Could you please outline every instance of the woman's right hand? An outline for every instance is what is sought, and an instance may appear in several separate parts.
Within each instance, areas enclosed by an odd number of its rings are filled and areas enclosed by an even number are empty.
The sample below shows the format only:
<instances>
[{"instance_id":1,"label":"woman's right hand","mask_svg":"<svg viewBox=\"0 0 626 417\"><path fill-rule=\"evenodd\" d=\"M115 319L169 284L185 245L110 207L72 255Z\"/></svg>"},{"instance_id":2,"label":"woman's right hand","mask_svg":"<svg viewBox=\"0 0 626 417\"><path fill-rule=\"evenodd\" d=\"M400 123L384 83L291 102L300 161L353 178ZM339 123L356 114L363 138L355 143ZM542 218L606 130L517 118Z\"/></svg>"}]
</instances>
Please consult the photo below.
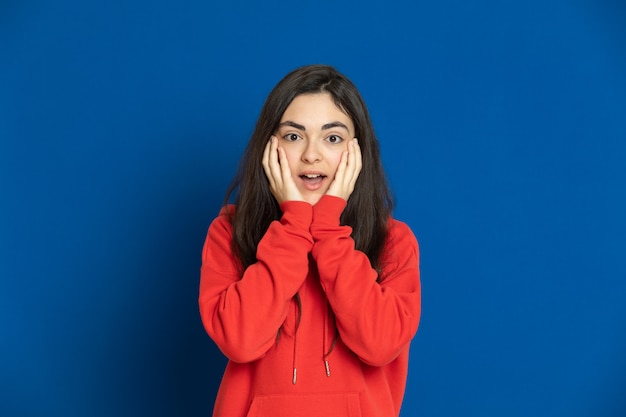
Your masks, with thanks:
<instances>
[{"instance_id":1,"label":"woman's right hand","mask_svg":"<svg viewBox=\"0 0 626 417\"><path fill-rule=\"evenodd\" d=\"M304 201L304 200L295 183L292 177L284 149L278 146L278 139L273 135L265 148L263 155L262 164L266 175L269 181L270 190L280 205L285 201Z\"/></svg>"}]
</instances>

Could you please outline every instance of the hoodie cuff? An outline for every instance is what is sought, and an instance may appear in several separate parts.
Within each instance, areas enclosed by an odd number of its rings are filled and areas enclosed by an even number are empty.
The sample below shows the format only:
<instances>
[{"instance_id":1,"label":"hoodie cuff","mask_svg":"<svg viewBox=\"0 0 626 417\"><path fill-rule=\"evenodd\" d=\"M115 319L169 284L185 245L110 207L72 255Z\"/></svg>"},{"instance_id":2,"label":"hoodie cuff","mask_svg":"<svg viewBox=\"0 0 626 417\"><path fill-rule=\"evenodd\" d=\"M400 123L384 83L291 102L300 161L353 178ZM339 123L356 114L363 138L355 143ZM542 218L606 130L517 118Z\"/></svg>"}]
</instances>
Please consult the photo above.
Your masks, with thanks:
<instances>
[{"instance_id":1,"label":"hoodie cuff","mask_svg":"<svg viewBox=\"0 0 626 417\"><path fill-rule=\"evenodd\" d=\"M280 204L280 208L283 214L279 222L285 225L291 225L299 229L305 230L308 232L312 222L313 214L313 207L307 202L293 200L295 201L286 201Z\"/></svg>"},{"instance_id":2,"label":"hoodie cuff","mask_svg":"<svg viewBox=\"0 0 626 417\"><path fill-rule=\"evenodd\" d=\"M347 205L347 201L342 198L328 195L324 195L313 207L313 211L312 226L340 226L340 218L343 211Z\"/></svg>"}]
</instances>

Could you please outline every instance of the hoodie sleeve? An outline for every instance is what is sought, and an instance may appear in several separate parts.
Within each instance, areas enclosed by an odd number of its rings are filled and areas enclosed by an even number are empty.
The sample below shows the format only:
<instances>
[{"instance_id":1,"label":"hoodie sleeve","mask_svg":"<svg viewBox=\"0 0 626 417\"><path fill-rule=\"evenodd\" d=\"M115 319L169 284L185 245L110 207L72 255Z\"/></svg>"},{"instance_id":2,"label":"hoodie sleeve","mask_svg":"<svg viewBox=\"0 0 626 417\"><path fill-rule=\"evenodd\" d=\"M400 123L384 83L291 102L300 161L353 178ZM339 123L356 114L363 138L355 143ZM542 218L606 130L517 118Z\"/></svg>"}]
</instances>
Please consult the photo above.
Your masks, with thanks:
<instances>
[{"instance_id":1,"label":"hoodie sleeve","mask_svg":"<svg viewBox=\"0 0 626 417\"><path fill-rule=\"evenodd\" d=\"M321 283L336 317L337 327L342 340L363 362L375 366L383 366L395 359L402 350L406 348L417 331L421 310L421 293L419 271L419 251L417 241L407 225L394 220L389 221L389 232L382 259L382 282L377 282L378 274L364 253L355 249L350 226L340 226L340 216L346 205L346 201L338 197L324 196L313 208L311 231L314 241L312 255L317 264Z\"/></svg>"},{"instance_id":2,"label":"hoodie sleeve","mask_svg":"<svg viewBox=\"0 0 626 417\"><path fill-rule=\"evenodd\" d=\"M289 201L282 204L283 214L281 220L272 222L257 247L257 262L251 265L241 274L238 259L232 254L232 227L227 215L223 212L210 225L202 253L199 301L200 314L205 329L220 349L229 359L240 363L253 361L263 356L274 345L278 330L285 320L291 300L305 280L308 272L308 255L313 243L309 230L312 217L312 206L304 202Z\"/></svg>"}]
</instances>

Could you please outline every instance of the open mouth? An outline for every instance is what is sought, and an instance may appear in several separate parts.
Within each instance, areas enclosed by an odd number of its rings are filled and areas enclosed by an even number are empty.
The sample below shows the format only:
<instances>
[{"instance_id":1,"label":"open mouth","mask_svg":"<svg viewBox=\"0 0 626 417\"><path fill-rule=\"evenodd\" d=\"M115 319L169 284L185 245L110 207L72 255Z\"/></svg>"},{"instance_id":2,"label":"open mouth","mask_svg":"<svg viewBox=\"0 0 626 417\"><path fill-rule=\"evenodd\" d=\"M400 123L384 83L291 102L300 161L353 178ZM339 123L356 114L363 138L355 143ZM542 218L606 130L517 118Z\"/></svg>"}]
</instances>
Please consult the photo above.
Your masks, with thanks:
<instances>
[{"instance_id":1,"label":"open mouth","mask_svg":"<svg viewBox=\"0 0 626 417\"><path fill-rule=\"evenodd\" d=\"M312 174L303 174L299 176L303 183L306 188L310 190L315 190L321 186L324 181L327 177L325 175L317 173Z\"/></svg>"},{"instance_id":2,"label":"open mouth","mask_svg":"<svg viewBox=\"0 0 626 417\"><path fill-rule=\"evenodd\" d=\"M304 174L299 177L304 181L308 183L315 183L320 182L327 177L321 174Z\"/></svg>"}]
</instances>

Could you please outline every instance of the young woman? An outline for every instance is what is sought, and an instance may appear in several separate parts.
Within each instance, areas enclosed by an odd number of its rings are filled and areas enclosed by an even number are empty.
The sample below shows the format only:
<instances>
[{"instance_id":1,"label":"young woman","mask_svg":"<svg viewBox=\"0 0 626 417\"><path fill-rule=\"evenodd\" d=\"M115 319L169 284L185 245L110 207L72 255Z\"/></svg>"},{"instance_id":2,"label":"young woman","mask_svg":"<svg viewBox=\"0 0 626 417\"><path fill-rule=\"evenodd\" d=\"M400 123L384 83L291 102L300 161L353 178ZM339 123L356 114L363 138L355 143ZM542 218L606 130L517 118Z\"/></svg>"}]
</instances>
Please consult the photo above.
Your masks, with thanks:
<instances>
[{"instance_id":1,"label":"young woman","mask_svg":"<svg viewBox=\"0 0 626 417\"><path fill-rule=\"evenodd\" d=\"M416 239L407 225L391 218L392 203L381 162L378 143L365 104L353 83L330 66L314 65L296 69L279 82L267 98L235 178L226 196L225 206L210 226L203 250L199 302L202 321L209 335L229 360L218 393L213 415L217 417L318 417L343 416L386 417L399 415L407 377L409 344L417 329L420 316L419 252ZM227 204L230 195L235 194L235 205Z\"/></svg>"}]
</instances>

